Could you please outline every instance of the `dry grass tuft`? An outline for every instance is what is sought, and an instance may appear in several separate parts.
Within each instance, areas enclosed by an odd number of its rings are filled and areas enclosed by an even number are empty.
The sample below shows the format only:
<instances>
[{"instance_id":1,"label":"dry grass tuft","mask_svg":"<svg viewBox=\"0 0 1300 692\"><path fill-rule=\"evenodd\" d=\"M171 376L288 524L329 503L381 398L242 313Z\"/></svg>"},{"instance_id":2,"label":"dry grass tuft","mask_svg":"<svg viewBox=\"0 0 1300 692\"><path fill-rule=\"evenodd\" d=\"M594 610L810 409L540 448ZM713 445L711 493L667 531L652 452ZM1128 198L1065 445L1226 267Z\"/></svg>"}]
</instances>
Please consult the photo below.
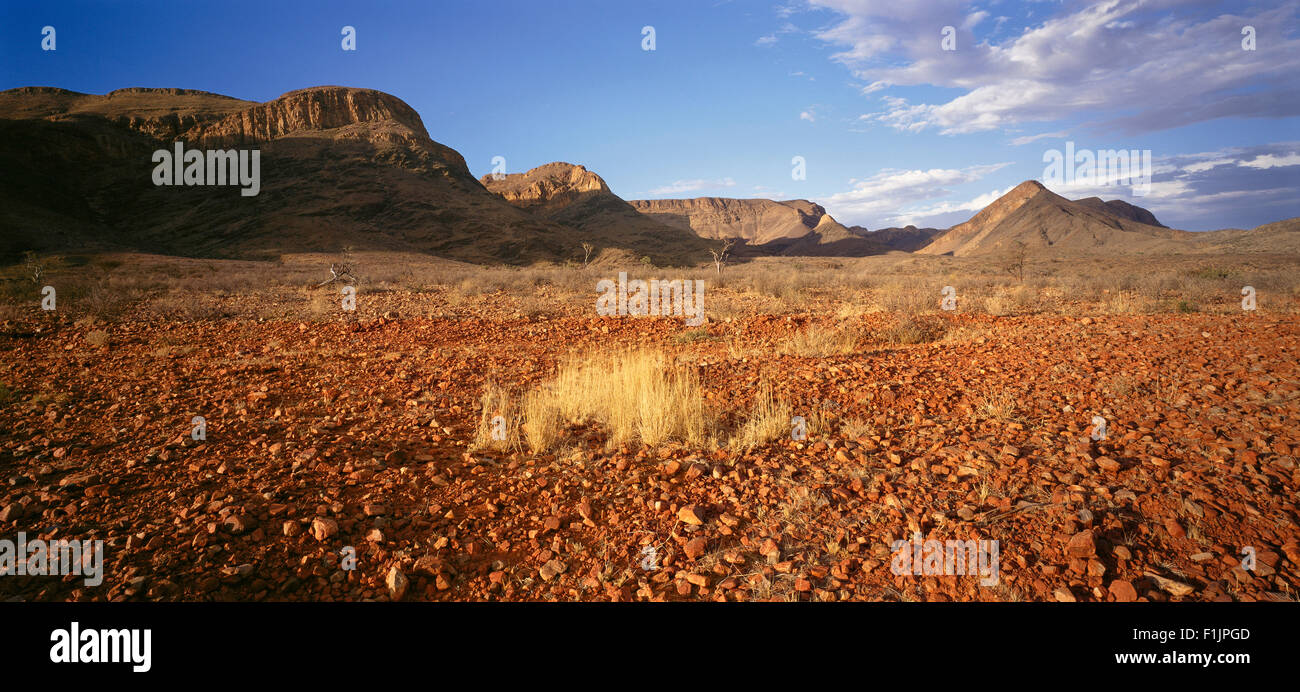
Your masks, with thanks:
<instances>
[{"instance_id":1,"label":"dry grass tuft","mask_svg":"<svg viewBox=\"0 0 1300 692\"><path fill-rule=\"evenodd\" d=\"M842 328L835 328L819 325L812 325L781 342L776 349L780 354L804 357L823 357L856 353L865 336L862 329L852 327Z\"/></svg>"},{"instance_id":2,"label":"dry grass tuft","mask_svg":"<svg viewBox=\"0 0 1300 692\"><path fill-rule=\"evenodd\" d=\"M577 423L596 422L606 429L610 446L637 441L653 447L673 440L699 446L706 443L711 419L706 415L702 387L694 373L675 365L662 353L641 350L637 351L598 352L568 359L561 367L555 380L534 390L526 398L528 445L537 452L552 448L559 439L559 427L565 420Z\"/></svg>"},{"instance_id":3,"label":"dry grass tuft","mask_svg":"<svg viewBox=\"0 0 1300 692\"><path fill-rule=\"evenodd\" d=\"M102 330L92 330L85 335L85 339L88 344L93 347L100 348L106 346L110 341L108 333Z\"/></svg>"},{"instance_id":4,"label":"dry grass tuft","mask_svg":"<svg viewBox=\"0 0 1300 692\"><path fill-rule=\"evenodd\" d=\"M937 341L943 338L948 329L948 323L942 318L932 315L905 315L894 322L876 334L876 339L882 343L890 345L912 345Z\"/></svg>"},{"instance_id":5,"label":"dry grass tuft","mask_svg":"<svg viewBox=\"0 0 1300 692\"><path fill-rule=\"evenodd\" d=\"M487 381L480 400L482 409L474 443L474 449L516 450L520 448L519 427L519 415L515 398L509 391L492 381Z\"/></svg>"},{"instance_id":6,"label":"dry grass tuft","mask_svg":"<svg viewBox=\"0 0 1300 692\"><path fill-rule=\"evenodd\" d=\"M1001 421L1013 418L1018 408L1018 404L1015 395L1007 391L1003 390L998 392L986 394L980 405L981 412L989 419Z\"/></svg>"},{"instance_id":7,"label":"dry grass tuft","mask_svg":"<svg viewBox=\"0 0 1300 692\"><path fill-rule=\"evenodd\" d=\"M754 402L745 421L731 439L731 445L741 448L749 448L787 437L792 431L793 410L790 404L776 396L770 383L765 381L760 386L755 396Z\"/></svg>"}]
</instances>

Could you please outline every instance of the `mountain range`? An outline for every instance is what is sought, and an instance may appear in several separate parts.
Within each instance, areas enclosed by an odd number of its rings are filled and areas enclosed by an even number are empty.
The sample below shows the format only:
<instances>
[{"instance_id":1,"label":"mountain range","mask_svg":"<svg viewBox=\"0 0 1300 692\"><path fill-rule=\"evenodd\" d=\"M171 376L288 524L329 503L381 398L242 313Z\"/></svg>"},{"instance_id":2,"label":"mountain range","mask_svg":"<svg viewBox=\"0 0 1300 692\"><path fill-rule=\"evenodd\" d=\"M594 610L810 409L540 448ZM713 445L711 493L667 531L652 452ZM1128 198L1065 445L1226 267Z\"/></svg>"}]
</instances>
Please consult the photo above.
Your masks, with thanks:
<instances>
[{"instance_id":1,"label":"mountain range","mask_svg":"<svg viewBox=\"0 0 1300 692\"><path fill-rule=\"evenodd\" d=\"M729 241L736 256L862 256L897 251L934 255L979 256L1017 251L1060 254L1131 252L1300 251L1300 218L1254 228L1195 233L1167 228L1149 211L1119 200L1067 200L1033 180L1022 183L965 222L948 229L845 227L813 201L718 198L623 200L598 175L582 166L557 161L522 173L490 175L475 180L459 152L432 139L416 111L396 97L370 89L324 86L292 91L264 104L187 89L128 88L97 96L49 87L24 87L0 92L0 257L13 258L24 251L131 250L187 256L262 258L292 252L333 252L345 248L410 251L479 263L513 263L581 260L588 244L597 263L646 258L659 265L691 265L708 260L710 251ZM171 149L176 141L191 149L259 149L261 188L254 197L223 186L158 186L151 179L153 152Z\"/></svg>"}]
</instances>

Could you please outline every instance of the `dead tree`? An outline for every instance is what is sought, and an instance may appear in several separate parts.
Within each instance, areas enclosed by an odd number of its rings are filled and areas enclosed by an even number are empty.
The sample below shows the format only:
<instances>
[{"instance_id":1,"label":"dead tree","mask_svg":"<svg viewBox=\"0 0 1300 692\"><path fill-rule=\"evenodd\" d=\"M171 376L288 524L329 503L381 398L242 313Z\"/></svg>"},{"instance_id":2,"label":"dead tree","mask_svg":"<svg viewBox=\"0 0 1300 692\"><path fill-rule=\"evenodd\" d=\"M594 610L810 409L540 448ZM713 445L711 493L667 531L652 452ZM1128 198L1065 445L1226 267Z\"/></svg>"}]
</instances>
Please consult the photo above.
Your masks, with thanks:
<instances>
[{"instance_id":1,"label":"dead tree","mask_svg":"<svg viewBox=\"0 0 1300 692\"><path fill-rule=\"evenodd\" d=\"M735 243L735 238L726 238L720 247L710 248L710 253L712 254L716 272L719 278L721 278L722 268L726 263L729 257L729 252L731 248Z\"/></svg>"},{"instance_id":2,"label":"dead tree","mask_svg":"<svg viewBox=\"0 0 1300 692\"><path fill-rule=\"evenodd\" d=\"M1008 273L1016 277L1019 282L1023 283L1026 261L1028 252L1026 244L1022 241L1015 241L1008 256L1005 268Z\"/></svg>"},{"instance_id":3,"label":"dead tree","mask_svg":"<svg viewBox=\"0 0 1300 692\"><path fill-rule=\"evenodd\" d=\"M593 245L587 242L583 242L581 246L584 252L583 266L584 270L588 265L591 254L595 249Z\"/></svg>"},{"instance_id":4,"label":"dead tree","mask_svg":"<svg viewBox=\"0 0 1300 692\"><path fill-rule=\"evenodd\" d=\"M341 281L350 284L356 284L356 278L353 272L352 252L350 247L345 249L343 256L340 260L332 263L330 268L331 278L317 285L318 287Z\"/></svg>"},{"instance_id":5,"label":"dead tree","mask_svg":"<svg viewBox=\"0 0 1300 692\"><path fill-rule=\"evenodd\" d=\"M43 266L41 265L35 252L29 251L24 253L24 264L26 271L32 278L33 282L39 284L43 277Z\"/></svg>"}]
</instances>

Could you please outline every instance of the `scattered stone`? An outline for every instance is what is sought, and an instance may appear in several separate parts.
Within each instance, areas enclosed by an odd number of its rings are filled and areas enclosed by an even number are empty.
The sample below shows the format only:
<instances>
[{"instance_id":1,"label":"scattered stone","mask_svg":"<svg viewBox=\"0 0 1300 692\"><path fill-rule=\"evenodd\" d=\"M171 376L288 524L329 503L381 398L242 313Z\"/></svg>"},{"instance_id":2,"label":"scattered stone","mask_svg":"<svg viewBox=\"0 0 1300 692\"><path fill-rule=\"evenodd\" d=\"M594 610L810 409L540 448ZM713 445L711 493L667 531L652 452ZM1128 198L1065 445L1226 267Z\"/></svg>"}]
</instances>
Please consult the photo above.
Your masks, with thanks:
<instances>
[{"instance_id":1,"label":"scattered stone","mask_svg":"<svg viewBox=\"0 0 1300 692\"><path fill-rule=\"evenodd\" d=\"M313 521L311 526L313 535L317 541L323 542L339 532L339 528L338 522L332 518L324 517L316 517Z\"/></svg>"},{"instance_id":2,"label":"scattered stone","mask_svg":"<svg viewBox=\"0 0 1300 692\"><path fill-rule=\"evenodd\" d=\"M406 593L409 585L409 579L395 566L390 568L385 581L389 596L392 601L401 601Z\"/></svg>"},{"instance_id":3,"label":"scattered stone","mask_svg":"<svg viewBox=\"0 0 1300 692\"><path fill-rule=\"evenodd\" d=\"M1108 588L1109 591L1116 601L1121 602L1132 602L1137 600L1137 593L1135 588L1131 582L1117 579L1111 582Z\"/></svg>"},{"instance_id":4,"label":"scattered stone","mask_svg":"<svg viewBox=\"0 0 1300 692\"><path fill-rule=\"evenodd\" d=\"M678 513L678 518L683 522L690 525L701 525L704 523L699 510L694 504L680 509Z\"/></svg>"},{"instance_id":5,"label":"scattered stone","mask_svg":"<svg viewBox=\"0 0 1300 692\"><path fill-rule=\"evenodd\" d=\"M544 581L549 582L553 580L565 571L567 565L557 560L550 560L539 569L539 575Z\"/></svg>"}]
</instances>

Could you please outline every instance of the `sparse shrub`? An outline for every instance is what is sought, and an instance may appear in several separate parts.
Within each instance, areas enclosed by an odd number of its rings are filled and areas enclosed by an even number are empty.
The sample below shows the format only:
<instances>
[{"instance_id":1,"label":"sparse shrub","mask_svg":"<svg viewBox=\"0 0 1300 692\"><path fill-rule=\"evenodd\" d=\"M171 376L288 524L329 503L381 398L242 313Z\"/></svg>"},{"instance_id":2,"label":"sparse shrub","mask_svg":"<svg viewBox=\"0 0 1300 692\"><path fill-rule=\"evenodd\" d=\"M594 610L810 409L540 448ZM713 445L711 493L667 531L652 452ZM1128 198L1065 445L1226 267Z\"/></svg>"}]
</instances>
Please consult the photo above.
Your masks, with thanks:
<instances>
[{"instance_id":1,"label":"sparse shrub","mask_svg":"<svg viewBox=\"0 0 1300 692\"><path fill-rule=\"evenodd\" d=\"M988 418L999 421L1009 419L1013 417L1018 408L1016 396L1009 391L1004 390L986 394L980 405L981 412Z\"/></svg>"},{"instance_id":2,"label":"sparse shrub","mask_svg":"<svg viewBox=\"0 0 1300 692\"><path fill-rule=\"evenodd\" d=\"M938 307L940 299L940 286L933 286L917 281L904 282L892 281L878 287L875 292L875 302L883 311L911 314L916 314L933 311Z\"/></svg>"},{"instance_id":3,"label":"sparse shrub","mask_svg":"<svg viewBox=\"0 0 1300 692\"><path fill-rule=\"evenodd\" d=\"M693 329L678 333L673 338L674 343L685 344L695 343L703 341L716 340L716 338L709 333L707 329L700 328L698 329Z\"/></svg>"},{"instance_id":4,"label":"sparse shrub","mask_svg":"<svg viewBox=\"0 0 1300 692\"><path fill-rule=\"evenodd\" d=\"M1231 270L1221 267L1206 266L1198 268L1190 272L1191 277L1200 279L1219 280L1229 278L1232 274Z\"/></svg>"},{"instance_id":5,"label":"sparse shrub","mask_svg":"<svg viewBox=\"0 0 1300 692\"><path fill-rule=\"evenodd\" d=\"M75 295L75 305L86 315L105 321L115 321L129 308L133 298L126 290L110 286L105 282L101 281L91 284L80 291L80 295Z\"/></svg>"},{"instance_id":6,"label":"sparse shrub","mask_svg":"<svg viewBox=\"0 0 1300 692\"><path fill-rule=\"evenodd\" d=\"M103 330L92 330L85 335L86 342L91 346L97 348L101 348L109 344L109 336L107 332Z\"/></svg>"},{"instance_id":7,"label":"sparse shrub","mask_svg":"<svg viewBox=\"0 0 1300 692\"><path fill-rule=\"evenodd\" d=\"M1005 297L1001 295L992 295L984 298L983 304L986 313L990 315L999 316L1004 316L1012 313L1013 310L1010 301Z\"/></svg>"},{"instance_id":8,"label":"sparse shrub","mask_svg":"<svg viewBox=\"0 0 1300 692\"><path fill-rule=\"evenodd\" d=\"M946 332L948 326L945 320L937 316L906 315L898 319L889 326L876 334L877 339L883 343L893 345L910 345L933 342L942 338Z\"/></svg>"}]
</instances>

